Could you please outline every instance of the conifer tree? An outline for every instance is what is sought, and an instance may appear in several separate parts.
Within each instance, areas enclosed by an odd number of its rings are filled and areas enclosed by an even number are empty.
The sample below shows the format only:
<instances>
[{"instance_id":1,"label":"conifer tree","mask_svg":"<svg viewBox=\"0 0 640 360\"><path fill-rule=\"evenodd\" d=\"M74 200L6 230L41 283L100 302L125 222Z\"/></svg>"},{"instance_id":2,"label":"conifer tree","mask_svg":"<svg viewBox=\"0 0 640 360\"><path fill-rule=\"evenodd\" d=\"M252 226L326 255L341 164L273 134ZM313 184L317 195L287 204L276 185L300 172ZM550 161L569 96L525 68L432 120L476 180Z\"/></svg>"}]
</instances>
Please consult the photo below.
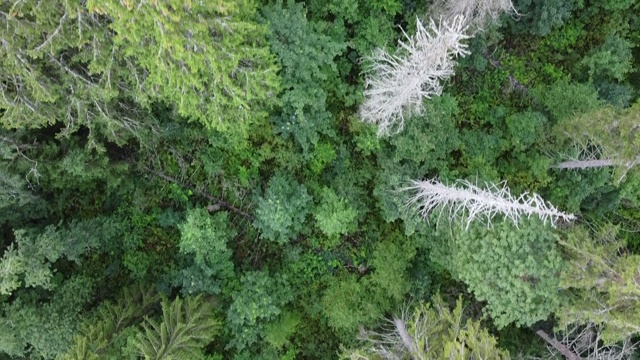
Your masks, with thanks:
<instances>
[{"instance_id":1,"label":"conifer tree","mask_svg":"<svg viewBox=\"0 0 640 360\"><path fill-rule=\"evenodd\" d=\"M173 360L196 358L202 354L202 348L210 342L220 327L220 323L213 317L212 306L208 299L200 297L189 297L185 299L177 298L171 302L165 298L162 302L162 314L161 321L147 319L143 325L143 331L139 333L135 340L134 344L143 358L158 360L162 359Z\"/></svg>"}]
</instances>

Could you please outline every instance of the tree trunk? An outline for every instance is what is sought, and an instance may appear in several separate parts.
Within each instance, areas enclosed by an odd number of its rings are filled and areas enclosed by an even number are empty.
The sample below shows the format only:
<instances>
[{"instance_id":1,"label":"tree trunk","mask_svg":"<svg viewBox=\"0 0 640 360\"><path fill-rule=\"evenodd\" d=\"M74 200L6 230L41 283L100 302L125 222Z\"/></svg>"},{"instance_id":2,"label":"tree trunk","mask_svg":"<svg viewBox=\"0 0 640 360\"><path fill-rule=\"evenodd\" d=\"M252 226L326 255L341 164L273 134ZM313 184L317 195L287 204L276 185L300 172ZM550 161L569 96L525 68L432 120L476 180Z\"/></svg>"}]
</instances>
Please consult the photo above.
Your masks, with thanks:
<instances>
[{"instance_id":1,"label":"tree trunk","mask_svg":"<svg viewBox=\"0 0 640 360\"><path fill-rule=\"evenodd\" d=\"M563 169L582 169L612 166L617 164L617 162L613 160L609 159L605 159L601 160L575 160L562 162L553 166L554 168Z\"/></svg>"},{"instance_id":2,"label":"tree trunk","mask_svg":"<svg viewBox=\"0 0 640 360\"><path fill-rule=\"evenodd\" d=\"M564 345L555 339L550 337L544 330L539 330L535 333L556 349L565 356L567 360L581 360L580 356L577 355Z\"/></svg>"},{"instance_id":3,"label":"tree trunk","mask_svg":"<svg viewBox=\"0 0 640 360\"><path fill-rule=\"evenodd\" d=\"M558 164L551 166L559 169L583 169L603 167L609 166L622 165L630 168L634 166L640 162L640 155L634 160L627 161L623 160L610 159L590 160L573 160L562 162Z\"/></svg>"}]
</instances>

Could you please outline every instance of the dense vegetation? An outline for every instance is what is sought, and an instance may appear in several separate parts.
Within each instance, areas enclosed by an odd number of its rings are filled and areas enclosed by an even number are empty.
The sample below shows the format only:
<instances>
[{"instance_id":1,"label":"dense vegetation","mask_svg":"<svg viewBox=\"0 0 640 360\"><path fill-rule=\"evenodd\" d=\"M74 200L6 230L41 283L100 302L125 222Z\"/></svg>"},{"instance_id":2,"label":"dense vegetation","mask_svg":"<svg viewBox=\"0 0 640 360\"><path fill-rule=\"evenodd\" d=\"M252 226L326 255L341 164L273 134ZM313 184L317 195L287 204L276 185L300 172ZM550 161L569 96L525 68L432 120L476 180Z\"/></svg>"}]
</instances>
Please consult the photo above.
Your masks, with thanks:
<instances>
[{"instance_id":1,"label":"dense vegetation","mask_svg":"<svg viewBox=\"0 0 640 360\"><path fill-rule=\"evenodd\" d=\"M457 1L371 0L83 0L4 0L0 10L0 359L385 359L630 358L640 330L640 34L640 3L634 0L472 0Z\"/></svg>"}]
</instances>

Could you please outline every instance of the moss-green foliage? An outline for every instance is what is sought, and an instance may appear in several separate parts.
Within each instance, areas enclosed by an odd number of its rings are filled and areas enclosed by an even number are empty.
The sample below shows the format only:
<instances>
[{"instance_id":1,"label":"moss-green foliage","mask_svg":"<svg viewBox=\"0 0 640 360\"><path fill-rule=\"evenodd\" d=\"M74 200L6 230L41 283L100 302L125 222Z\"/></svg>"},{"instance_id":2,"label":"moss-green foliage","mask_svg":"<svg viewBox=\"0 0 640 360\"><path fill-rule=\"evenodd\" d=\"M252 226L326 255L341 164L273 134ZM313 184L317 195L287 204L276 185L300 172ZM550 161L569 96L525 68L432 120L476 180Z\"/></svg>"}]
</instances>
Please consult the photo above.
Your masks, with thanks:
<instances>
[{"instance_id":1,"label":"moss-green foliage","mask_svg":"<svg viewBox=\"0 0 640 360\"><path fill-rule=\"evenodd\" d=\"M333 237L352 232L356 229L357 225L356 219L357 213L350 205L346 199L338 197L333 190L326 188L322 192L320 203L316 208L314 216L318 227L322 233L328 237Z\"/></svg>"},{"instance_id":2,"label":"moss-green foliage","mask_svg":"<svg viewBox=\"0 0 640 360\"><path fill-rule=\"evenodd\" d=\"M344 48L345 44L321 33L321 29L316 23L306 21L304 7L290 0L285 4L280 0L276 4L265 9L265 19L269 22L270 30L269 39L273 51L278 57L282 69L280 73L283 90L281 96L282 114L272 119L277 132L286 138L291 137L302 147L305 153L318 143L320 134L330 135L334 132L331 127L331 114L326 107L327 94L322 85L327 84L336 76L337 69L333 60Z\"/></svg>"},{"instance_id":3,"label":"moss-green foliage","mask_svg":"<svg viewBox=\"0 0 640 360\"><path fill-rule=\"evenodd\" d=\"M119 227L121 223L116 219L108 218L96 218L85 221L74 221L66 227L47 226L42 232L37 229L23 229L14 231L15 241L4 254L0 262L0 272L3 276L0 280L0 294L9 295L19 288L24 287L40 287L44 289L50 289L56 286L53 281L56 270L54 264L61 258L80 264L82 258L88 251L97 250L120 235Z\"/></svg>"},{"instance_id":4,"label":"moss-green foliage","mask_svg":"<svg viewBox=\"0 0 640 360\"><path fill-rule=\"evenodd\" d=\"M615 80L619 82L624 80L628 73L632 71L632 64L633 58L632 51L632 44L627 40L618 36L612 35L608 35L603 43L593 50L583 59L581 64L587 69L590 80Z\"/></svg>"},{"instance_id":5,"label":"moss-green foliage","mask_svg":"<svg viewBox=\"0 0 640 360\"><path fill-rule=\"evenodd\" d=\"M284 244L296 236L302 229L305 218L309 211L312 199L308 193L305 186L296 182L295 180L288 176L277 174L270 179L264 196L258 200L258 206L256 212L256 218L254 224L261 232L261 236L266 239L280 244Z\"/></svg>"},{"instance_id":6,"label":"moss-green foliage","mask_svg":"<svg viewBox=\"0 0 640 360\"><path fill-rule=\"evenodd\" d=\"M491 229L481 224L473 226L467 231L460 228L454 229L450 240L448 253L450 260L441 261L443 265L449 268L454 275L467 284L478 300L487 302L487 310L496 326L500 328L512 323L522 326L529 326L538 321L545 319L560 306L561 298L558 292L559 281L558 277L563 268L563 261L556 246L558 236L550 229L539 221L533 219L521 223L518 228L509 222L497 222Z\"/></svg>"},{"instance_id":7,"label":"moss-green foliage","mask_svg":"<svg viewBox=\"0 0 640 360\"><path fill-rule=\"evenodd\" d=\"M583 5L583 0L571 0L567 1L561 0L545 0L541 1L529 0L515 0L514 4L518 13L523 14L518 20L513 22L514 28L520 31L526 31L534 35L547 35L552 30L562 25L572 14L576 9L580 9Z\"/></svg>"},{"instance_id":8,"label":"moss-green foliage","mask_svg":"<svg viewBox=\"0 0 640 360\"><path fill-rule=\"evenodd\" d=\"M348 333L356 331L359 325L372 323L387 311L400 304L405 295L409 290L410 281L407 272L411 261L415 255L415 246L409 243L401 244L397 241L384 241L377 243L371 254L371 260L366 266L371 267L372 273L360 278L353 274L344 274L333 281L331 285L325 292L322 300L324 311L330 326L338 331ZM396 239L400 238L397 233L392 235Z\"/></svg>"}]
</instances>

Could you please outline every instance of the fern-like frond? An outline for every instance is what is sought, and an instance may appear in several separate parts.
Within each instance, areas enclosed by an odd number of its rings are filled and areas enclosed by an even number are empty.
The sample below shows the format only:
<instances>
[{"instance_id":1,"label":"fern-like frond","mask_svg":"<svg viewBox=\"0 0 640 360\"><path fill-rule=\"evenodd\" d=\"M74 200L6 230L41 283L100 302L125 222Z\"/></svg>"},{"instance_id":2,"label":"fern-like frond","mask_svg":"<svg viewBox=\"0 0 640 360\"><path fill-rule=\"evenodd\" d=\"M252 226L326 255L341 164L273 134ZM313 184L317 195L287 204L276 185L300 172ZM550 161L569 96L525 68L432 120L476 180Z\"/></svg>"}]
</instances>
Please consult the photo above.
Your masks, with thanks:
<instances>
[{"instance_id":1,"label":"fern-like frond","mask_svg":"<svg viewBox=\"0 0 640 360\"><path fill-rule=\"evenodd\" d=\"M160 322L148 318L142 326L144 330L139 333L134 342L141 356L145 359L172 359L179 360L200 358L202 353L201 349L209 343L220 328L220 322L214 318L212 305L204 297L199 296L182 299L178 297L173 302L163 298L162 305L162 317Z\"/></svg>"}]
</instances>

